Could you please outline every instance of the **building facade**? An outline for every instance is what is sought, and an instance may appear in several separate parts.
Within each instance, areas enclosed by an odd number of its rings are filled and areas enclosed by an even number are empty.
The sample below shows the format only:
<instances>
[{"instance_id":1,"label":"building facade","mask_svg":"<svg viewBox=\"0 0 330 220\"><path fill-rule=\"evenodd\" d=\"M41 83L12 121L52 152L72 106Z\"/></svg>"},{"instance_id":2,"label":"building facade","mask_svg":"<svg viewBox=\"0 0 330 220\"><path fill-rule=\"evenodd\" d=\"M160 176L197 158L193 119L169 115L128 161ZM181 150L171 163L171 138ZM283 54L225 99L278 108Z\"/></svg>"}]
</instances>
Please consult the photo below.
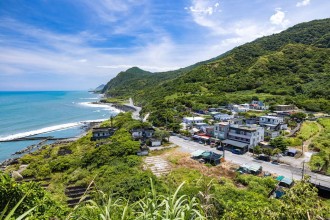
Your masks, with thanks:
<instances>
[{"instance_id":1,"label":"building facade","mask_svg":"<svg viewBox=\"0 0 330 220\"><path fill-rule=\"evenodd\" d=\"M229 130L227 137L230 140L236 141L248 144L248 148L252 148L258 145L259 142L264 141L264 128L259 126L253 125L230 125Z\"/></svg>"},{"instance_id":2,"label":"building facade","mask_svg":"<svg viewBox=\"0 0 330 220\"><path fill-rule=\"evenodd\" d=\"M206 118L200 117L184 117L183 119L183 123L189 124L190 125L198 123L203 123L205 119Z\"/></svg>"}]
</instances>

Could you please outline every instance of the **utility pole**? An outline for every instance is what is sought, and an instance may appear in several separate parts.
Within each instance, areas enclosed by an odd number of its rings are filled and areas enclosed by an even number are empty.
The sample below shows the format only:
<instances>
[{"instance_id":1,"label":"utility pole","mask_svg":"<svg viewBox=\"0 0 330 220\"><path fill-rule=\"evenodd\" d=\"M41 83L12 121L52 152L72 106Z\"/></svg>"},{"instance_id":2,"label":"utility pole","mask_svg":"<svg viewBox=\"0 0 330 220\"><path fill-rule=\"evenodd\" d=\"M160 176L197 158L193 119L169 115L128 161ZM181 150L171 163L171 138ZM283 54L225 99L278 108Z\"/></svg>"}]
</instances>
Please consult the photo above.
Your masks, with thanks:
<instances>
[{"instance_id":1,"label":"utility pole","mask_svg":"<svg viewBox=\"0 0 330 220\"><path fill-rule=\"evenodd\" d=\"M302 172L302 181L304 178L304 173L305 165L305 161L301 162L303 163Z\"/></svg>"},{"instance_id":2,"label":"utility pole","mask_svg":"<svg viewBox=\"0 0 330 220\"><path fill-rule=\"evenodd\" d=\"M223 143L221 141L220 144L222 146L223 152L223 157L225 160L225 147Z\"/></svg>"}]
</instances>

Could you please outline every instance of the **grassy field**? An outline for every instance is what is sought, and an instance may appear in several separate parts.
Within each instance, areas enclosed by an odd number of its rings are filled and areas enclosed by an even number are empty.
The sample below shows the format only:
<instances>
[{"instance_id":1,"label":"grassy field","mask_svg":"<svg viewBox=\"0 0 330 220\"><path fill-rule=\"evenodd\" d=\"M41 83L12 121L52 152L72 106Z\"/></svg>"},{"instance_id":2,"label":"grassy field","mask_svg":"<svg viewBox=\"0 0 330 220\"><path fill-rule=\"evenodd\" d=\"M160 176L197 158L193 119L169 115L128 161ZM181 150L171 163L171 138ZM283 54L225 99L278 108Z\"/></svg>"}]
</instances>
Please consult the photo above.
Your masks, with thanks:
<instances>
[{"instance_id":1,"label":"grassy field","mask_svg":"<svg viewBox=\"0 0 330 220\"><path fill-rule=\"evenodd\" d=\"M319 131L320 133L319 127L317 124L317 122L309 121L305 121L302 125L299 131L295 137L288 138L287 141L289 146L300 146L304 143L302 142L305 141L317 134Z\"/></svg>"},{"instance_id":2,"label":"grassy field","mask_svg":"<svg viewBox=\"0 0 330 220\"><path fill-rule=\"evenodd\" d=\"M320 152L314 155L313 154L310 164L312 170L322 171L328 175L330 175L330 118L323 118L318 120L318 121L322 126L323 128L318 137L315 138L311 144L314 149L315 150Z\"/></svg>"}]
</instances>

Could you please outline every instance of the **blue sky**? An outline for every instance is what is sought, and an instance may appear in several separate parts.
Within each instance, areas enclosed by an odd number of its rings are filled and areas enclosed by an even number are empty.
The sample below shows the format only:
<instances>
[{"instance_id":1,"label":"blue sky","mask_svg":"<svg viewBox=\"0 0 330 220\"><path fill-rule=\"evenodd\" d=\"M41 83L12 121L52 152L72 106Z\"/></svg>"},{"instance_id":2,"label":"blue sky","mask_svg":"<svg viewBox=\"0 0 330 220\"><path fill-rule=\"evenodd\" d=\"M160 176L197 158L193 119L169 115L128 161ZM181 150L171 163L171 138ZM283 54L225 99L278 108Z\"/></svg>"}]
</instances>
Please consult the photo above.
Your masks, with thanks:
<instances>
[{"instance_id":1,"label":"blue sky","mask_svg":"<svg viewBox=\"0 0 330 220\"><path fill-rule=\"evenodd\" d=\"M2 0L0 6L0 90L82 90L95 87L113 78L117 73L130 67L135 66L155 72L175 69L217 56L237 46L260 37L276 33L298 23L318 19L329 17L330 1L324 0L168 0Z\"/></svg>"}]
</instances>

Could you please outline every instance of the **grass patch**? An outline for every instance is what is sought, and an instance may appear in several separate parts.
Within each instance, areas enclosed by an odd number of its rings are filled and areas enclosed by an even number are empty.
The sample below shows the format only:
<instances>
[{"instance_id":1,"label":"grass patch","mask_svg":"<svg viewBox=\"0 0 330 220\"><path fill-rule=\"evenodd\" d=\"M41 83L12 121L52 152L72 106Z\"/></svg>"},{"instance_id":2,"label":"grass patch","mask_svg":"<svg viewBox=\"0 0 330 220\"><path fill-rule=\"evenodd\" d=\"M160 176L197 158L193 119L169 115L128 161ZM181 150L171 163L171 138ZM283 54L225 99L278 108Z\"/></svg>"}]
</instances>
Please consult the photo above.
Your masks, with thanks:
<instances>
[{"instance_id":1,"label":"grass patch","mask_svg":"<svg viewBox=\"0 0 330 220\"><path fill-rule=\"evenodd\" d=\"M326 174L326 175L330 175L330 166L329 162L330 154L330 118L322 118L317 121L322 125L323 129L319 136L314 139L311 145L311 147L315 150L320 152L314 155L313 155L311 159L310 164L311 169L315 171L319 171Z\"/></svg>"},{"instance_id":2,"label":"grass patch","mask_svg":"<svg viewBox=\"0 0 330 220\"><path fill-rule=\"evenodd\" d=\"M317 134L319 132L320 132L317 122L311 121L305 121L302 125L299 131L296 136L297 137L291 137L286 139L289 146L300 146L304 143L302 142L305 141Z\"/></svg>"}]
</instances>

